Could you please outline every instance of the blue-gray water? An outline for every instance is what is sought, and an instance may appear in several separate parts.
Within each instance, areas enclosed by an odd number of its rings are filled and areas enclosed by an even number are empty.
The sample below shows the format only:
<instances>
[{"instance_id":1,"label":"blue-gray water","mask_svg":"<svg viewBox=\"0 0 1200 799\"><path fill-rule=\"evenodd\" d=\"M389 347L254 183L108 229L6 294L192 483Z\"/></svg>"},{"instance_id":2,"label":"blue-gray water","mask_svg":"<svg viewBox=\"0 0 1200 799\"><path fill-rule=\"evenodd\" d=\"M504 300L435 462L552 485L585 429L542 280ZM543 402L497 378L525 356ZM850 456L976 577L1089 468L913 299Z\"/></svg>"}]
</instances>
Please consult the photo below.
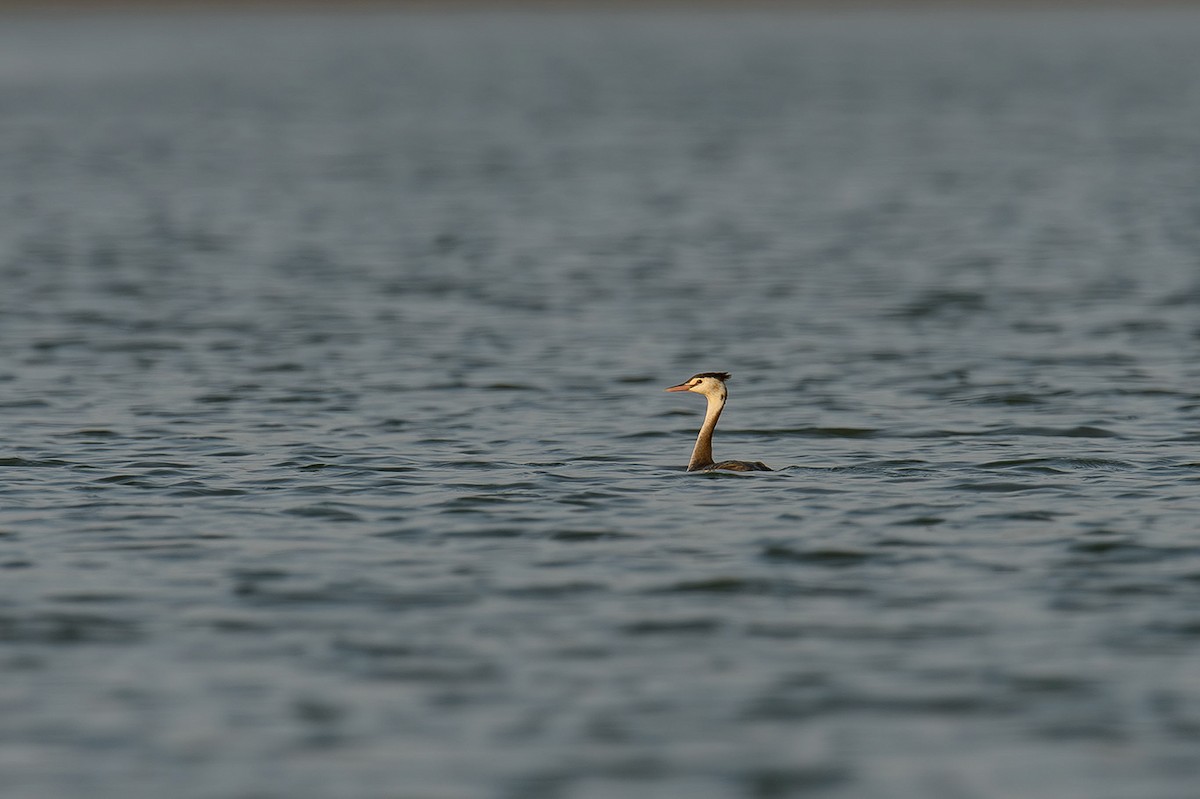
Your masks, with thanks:
<instances>
[{"instance_id":1,"label":"blue-gray water","mask_svg":"<svg viewBox=\"0 0 1200 799\"><path fill-rule=\"evenodd\" d=\"M1189 799L1200 773L1200 13L832 15L662 14L0 17L0 788L6 797L132 799L468 798ZM715 455L767 461L775 474L684 474L704 402L663 388L705 369L734 372Z\"/></svg>"}]
</instances>

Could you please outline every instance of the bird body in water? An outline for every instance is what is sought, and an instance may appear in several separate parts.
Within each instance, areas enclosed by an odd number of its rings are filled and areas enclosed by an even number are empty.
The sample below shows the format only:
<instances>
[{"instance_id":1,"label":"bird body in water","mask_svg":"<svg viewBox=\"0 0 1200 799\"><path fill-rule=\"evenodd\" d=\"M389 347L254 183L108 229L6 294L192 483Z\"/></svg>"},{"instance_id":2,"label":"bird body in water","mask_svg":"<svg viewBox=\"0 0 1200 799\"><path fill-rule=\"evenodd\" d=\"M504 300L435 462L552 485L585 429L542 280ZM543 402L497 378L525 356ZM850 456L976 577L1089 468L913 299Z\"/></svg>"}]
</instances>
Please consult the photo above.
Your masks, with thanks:
<instances>
[{"instance_id":1,"label":"bird body in water","mask_svg":"<svg viewBox=\"0 0 1200 799\"><path fill-rule=\"evenodd\" d=\"M707 372L697 374L680 384L664 389L669 392L687 391L700 394L707 399L707 409L704 421L696 441L687 470L696 471L730 470L735 471L773 471L763 463L733 460L714 462L712 455L712 438L715 427L726 402L727 394L725 383L731 375L725 372Z\"/></svg>"}]
</instances>

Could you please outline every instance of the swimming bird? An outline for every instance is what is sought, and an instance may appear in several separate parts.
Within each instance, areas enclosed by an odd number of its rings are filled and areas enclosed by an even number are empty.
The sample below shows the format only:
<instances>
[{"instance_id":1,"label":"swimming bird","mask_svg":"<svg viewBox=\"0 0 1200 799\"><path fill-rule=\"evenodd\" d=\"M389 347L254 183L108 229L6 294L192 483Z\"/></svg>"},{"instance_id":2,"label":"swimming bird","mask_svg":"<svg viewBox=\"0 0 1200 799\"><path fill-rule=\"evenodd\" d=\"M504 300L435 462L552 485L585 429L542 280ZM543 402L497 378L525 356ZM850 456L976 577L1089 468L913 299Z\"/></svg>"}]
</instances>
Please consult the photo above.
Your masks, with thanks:
<instances>
[{"instance_id":1,"label":"swimming bird","mask_svg":"<svg viewBox=\"0 0 1200 799\"><path fill-rule=\"evenodd\" d=\"M733 460L714 462L712 455L712 435L726 401L727 393L725 383L731 376L726 372L706 372L697 374L680 384L664 389L669 392L687 391L703 395L707 401L707 412L694 447L687 470L694 471L731 470L736 471L773 471L762 462L752 462Z\"/></svg>"}]
</instances>

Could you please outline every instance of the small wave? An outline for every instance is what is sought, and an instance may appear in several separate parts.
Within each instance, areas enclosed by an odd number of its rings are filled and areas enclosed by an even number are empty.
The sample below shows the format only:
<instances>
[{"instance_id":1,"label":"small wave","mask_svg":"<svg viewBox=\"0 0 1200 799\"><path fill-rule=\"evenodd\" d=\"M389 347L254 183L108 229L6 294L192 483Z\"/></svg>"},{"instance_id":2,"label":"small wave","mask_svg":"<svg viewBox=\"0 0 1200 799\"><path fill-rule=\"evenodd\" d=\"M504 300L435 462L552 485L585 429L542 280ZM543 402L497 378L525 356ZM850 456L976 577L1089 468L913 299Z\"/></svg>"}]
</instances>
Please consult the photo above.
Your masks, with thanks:
<instances>
[{"instance_id":1,"label":"small wave","mask_svg":"<svg viewBox=\"0 0 1200 799\"><path fill-rule=\"evenodd\" d=\"M47 600L72 604L100 604L129 602L138 598L133 595L114 592L73 592L48 595Z\"/></svg>"},{"instance_id":2,"label":"small wave","mask_svg":"<svg viewBox=\"0 0 1200 799\"><path fill-rule=\"evenodd\" d=\"M707 634L717 630L722 624L717 618L703 616L689 618L667 619L648 619L631 622L622 626L621 631L628 635L642 636L653 635L698 634Z\"/></svg>"},{"instance_id":3,"label":"small wave","mask_svg":"<svg viewBox=\"0 0 1200 799\"><path fill-rule=\"evenodd\" d=\"M679 594L730 594L761 595L782 595L798 593L798 588L787 581L769 579L738 577L730 576L681 581L665 587L650 589L649 593Z\"/></svg>"},{"instance_id":4,"label":"small wave","mask_svg":"<svg viewBox=\"0 0 1200 799\"><path fill-rule=\"evenodd\" d=\"M391 610L455 606L474 603L479 600L475 594L447 586L441 586L405 592L395 590L389 586L363 581L330 582L317 584L288 585L272 580L239 579L232 588L233 594L241 599L258 603L357 605L377 606Z\"/></svg>"},{"instance_id":5,"label":"small wave","mask_svg":"<svg viewBox=\"0 0 1200 799\"><path fill-rule=\"evenodd\" d=\"M357 522L362 520L360 516L350 511L328 504L317 504L294 507L283 512L289 515L319 519L337 522Z\"/></svg>"},{"instance_id":6,"label":"small wave","mask_svg":"<svg viewBox=\"0 0 1200 799\"><path fill-rule=\"evenodd\" d=\"M85 613L65 612L45 612L24 616L0 616L0 642L55 645L74 644L98 644L131 643L140 640L142 636L139 625L129 619Z\"/></svg>"},{"instance_id":7,"label":"small wave","mask_svg":"<svg viewBox=\"0 0 1200 799\"><path fill-rule=\"evenodd\" d=\"M202 485L188 485L184 487L176 488L170 492L172 496L190 496L194 497L213 496L237 496L247 494L245 490L233 488L209 487Z\"/></svg>"},{"instance_id":8,"label":"small wave","mask_svg":"<svg viewBox=\"0 0 1200 799\"><path fill-rule=\"evenodd\" d=\"M985 519L1016 521L1037 521L1041 522L1050 521L1070 514L1065 512L1046 510L1023 510L999 513L983 514L974 518Z\"/></svg>"},{"instance_id":9,"label":"small wave","mask_svg":"<svg viewBox=\"0 0 1200 799\"><path fill-rule=\"evenodd\" d=\"M921 430L910 433L904 437L923 439L944 439L983 437L1003 437L1026 436L1082 438L1121 438L1120 434L1102 427L1091 425L1080 425L1072 427L1015 426L971 430L963 429L939 429Z\"/></svg>"},{"instance_id":10,"label":"small wave","mask_svg":"<svg viewBox=\"0 0 1200 799\"><path fill-rule=\"evenodd\" d=\"M770 561L802 563L823 566L837 567L857 565L876 556L876 554L863 550L847 548L821 547L806 549L797 549L784 545L768 545L761 553L762 557Z\"/></svg>"},{"instance_id":11,"label":"small wave","mask_svg":"<svg viewBox=\"0 0 1200 799\"><path fill-rule=\"evenodd\" d=\"M1055 437L1088 438L1117 438L1119 434L1105 428L1089 425L1079 425L1065 428L1032 426L1028 427L1008 427L995 431L994 435L1017 435Z\"/></svg>"},{"instance_id":12,"label":"small wave","mask_svg":"<svg viewBox=\"0 0 1200 799\"><path fill-rule=\"evenodd\" d=\"M538 599L550 599L586 593L593 593L606 590L606 586L602 583L583 581L521 586L505 589L501 592L507 596L517 598Z\"/></svg>"},{"instance_id":13,"label":"small wave","mask_svg":"<svg viewBox=\"0 0 1200 799\"><path fill-rule=\"evenodd\" d=\"M504 382L497 382L478 387L482 390L493 391L518 391L541 392L546 391L542 387L529 384Z\"/></svg>"},{"instance_id":14,"label":"small wave","mask_svg":"<svg viewBox=\"0 0 1200 799\"><path fill-rule=\"evenodd\" d=\"M119 474L95 479L93 482L103 484L117 484L141 487L155 487L154 483L144 480L141 475Z\"/></svg>"},{"instance_id":15,"label":"small wave","mask_svg":"<svg viewBox=\"0 0 1200 799\"><path fill-rule=\"evenodd\" d=\"M817 427L808 426L791 428L777 428L769 429L765 428L732 430L731 433L753 436L759 436L777 438L795 437L800 438L859 439L867 439L879 437L881 431L875 428L855 427Z\"/></svg>"},{"instance_id":16,"label":"small wave","mask_svg":"<svg viewBox=\"0 0 1200 799\"><path fill-rule=\"evenodd\" d=\"M133 339L134 340L117 341L95 344L91 346L99 352L130 353L180 351L186 348L178 341L168 340Z\"/></svg>"},{"instance_id":17,"label":"small wave","mask_svg":"<svg viewBox=\"0 0 1200 799\"><path fill-rule=\"evenodd\" d=\"M986 308L986 297L981 293L970 291L951 291L939 290L926 292L915 300L896 309L891 315L896 318L914 320L949 314L978 313Z\"/></svg>"},{"instance_id":18,"label":"small wave","mask_svg":"<svg viewBox=\"0 0 1200 799\"><path fill-rule=\"evenodd\" d=\"M589 542L638 538L637 536L624 532L608 530L562 530L549 535L550 540L573 542Z\"/></svg>"},{"instance_id":19,"label":"small wave","mask_svg":"<svg viewBox=\"0 0 1200 799\"><path fill-rule=\"evenodd\" d=\"M127 468L162 469L188 469L195 468L194 465L169 461L136 461L127 464Z\"/></svg>"},{"instance_id":20,"label":"small wave","mask_svg":"<svg viewBox=\"0 0 1200 799\"><path fill-rule=\"evenodd\" d=\"M975 397L967 398L958 401L970 404L985 405L1014 406L1028 406L1045 404L1046 400L1043 397L1025 392L1001 392L1003 393L986 394Z\"/></svg>"},{"instance_id":21,"label":"small wave","mask_svg":"<svg viewBox=\"0 0 1200 799\"><path fill-rule=\"evenodd\" d=\"M954 489L983 493L1013 493L1050 490L1064 488L1063 484L1052 484L1037 482L1022 483L997 481L968 481L955 484Z\"/></svg>"},{"instance_id":22,"label":"small wave","mask_svg":"<svg viewBox=\"0 0 1200 799\"><path fill-rule=\"evenodd\" d=\"M21 409L42 408L50 407L50 403L44 400L38 399L22 399L20 400L10 400L0 401L0 409L11 410Z\"/></svg>"},{"instance_id":23,"label":"small wave","mask_svg":"<svg viewBox=\"0 0 1200 799\"><path fill-rule=\"evenodd\" d=\"M18 457L4 457L0 459L0 467L33 468L40 468L66 466L74 466L75 464L69 461L51 458L47 459L29 459Z\"/></svg>"},{"instance_id":24,"label":"small wave","mask_svg":"<svg viewBox=\"0 0 1200 799\"><path fill-rule=\"evenodd\" d=\"M1133 465L1123 461L1100 458L1073 458L1047 457L1045 458L1027 458L995 460L980 464L978 468L989 469L1009 469L1024 471L1062 474L1067 471L1091 469L1117 471L1131 469Z\"/></svg>"},{"instance_id":25,"label":"small wave","mask_svg":"<svg viewBox=\"0 0 1200 799\"><path fill-rule=\"evenodd\" d=\"M939 525L945 523L946 519L942 517L934 516L922 515L901 520L891 523L896 526L920 526L927 527ZM881 543L888 545L924 545L913 542L890 539Z\"/></svg>"},{"instance_id":26,"label":"small wave","mask_svg":"<svg viewBox=\"0 0 1200 799\"><path fill-rule=\"evenodd\" d=\"M1138 543L1126 536L1100 536L1072 542L1068 548L1070 552L1092 559L1099 558L1124 563L1138 563L1151 562L1195 555L1199 550L1194 547L1155 547Z\"/></svg>"}]
</instances>

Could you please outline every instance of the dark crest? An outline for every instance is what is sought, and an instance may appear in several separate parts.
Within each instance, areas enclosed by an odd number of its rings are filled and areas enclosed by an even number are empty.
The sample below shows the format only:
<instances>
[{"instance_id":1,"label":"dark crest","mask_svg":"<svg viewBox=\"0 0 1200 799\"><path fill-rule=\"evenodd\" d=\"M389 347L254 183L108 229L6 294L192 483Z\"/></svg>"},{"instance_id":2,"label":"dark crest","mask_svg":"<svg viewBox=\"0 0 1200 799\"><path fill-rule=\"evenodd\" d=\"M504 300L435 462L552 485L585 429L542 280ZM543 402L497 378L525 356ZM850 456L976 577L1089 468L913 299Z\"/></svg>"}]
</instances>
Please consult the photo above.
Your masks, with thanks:
<instances>
[{"instance_id":1,"label":"dark crest","mask_svg":"<svg viewBox=\"0 0 1200 799\"><path fill-rule=\"evenodd\" d=\"M688 380L697 378L708 377L715 378L723 382L728 380L731 375L727 372L707 372L703 373L698 373Z\"/></svg>"}]
</instances>

